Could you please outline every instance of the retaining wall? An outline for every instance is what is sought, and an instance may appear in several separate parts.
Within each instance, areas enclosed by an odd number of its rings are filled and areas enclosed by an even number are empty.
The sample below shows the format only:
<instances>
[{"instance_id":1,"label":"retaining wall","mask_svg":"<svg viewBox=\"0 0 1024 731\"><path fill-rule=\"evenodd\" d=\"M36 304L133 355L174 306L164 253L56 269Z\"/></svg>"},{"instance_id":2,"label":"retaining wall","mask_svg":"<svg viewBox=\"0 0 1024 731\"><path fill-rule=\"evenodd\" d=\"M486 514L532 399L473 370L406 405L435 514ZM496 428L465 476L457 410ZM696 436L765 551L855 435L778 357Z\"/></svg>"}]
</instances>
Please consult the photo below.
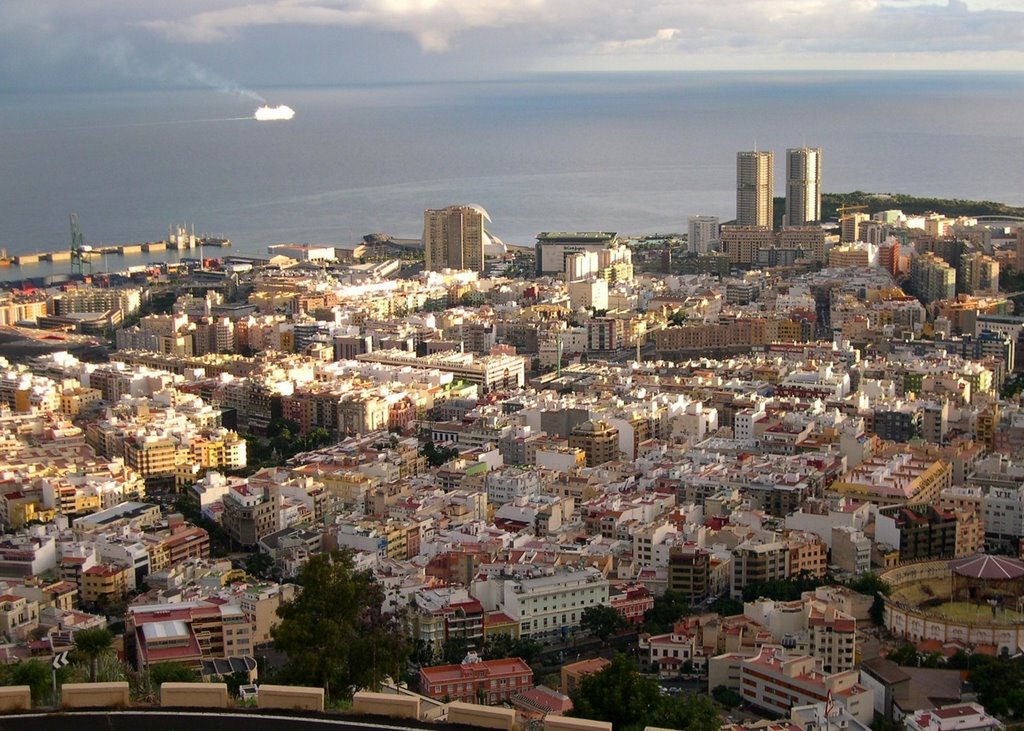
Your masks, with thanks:
<instances>
[{"instance_id":1,"label":"retaining wall","mask_svg":"<svg viewBox=\"0 0 1024 731\"><path fill-rule=\"evenodd\" d=\"M129 703L129 685L127 681L116 681L114 682L82 683L66 683L61 688L62 706L66 708L104 708L127 707Z\"/></svg>"},{"instance_id":2,"label":"retaining wall","mask_svg":"<svg viewBox=\"0 0 1024 731\"><path fill-rule=\"evenodd\" d=\"M478 705L456 701L448 704L448 722L454 724L460 724L503 731L511 731L515 727L516 713L513 709L502 708Z\"/></svg>"},{"instance_id":3,"label":"retaining wall","mask_svg":"<svg viewBox=\"0 0 1024 731\"><path fill-rule=\"evenodd\" d=\"M358 691L353 698L353 709L355 713L401 718L420 719L420 702L418 698L385 693L380 693L365 691Z\"/></svg>"},{"instance_id":4,"label":"retaining wall","mask_svg":"<svg viewBox=\"0 0 1024 731\"><path fill-rule=\"evenodd\" d=\"M228 690L226 683L180 682L163 682L160 687L160 706L165 707L198 708L226 708L230 706Z\"/></svg>"},{"instance_id":5,"label":"retaining wall","mask_svg":"<svg viewBox=\"0 0 1024 731\"><path fill-rule=\"evenodd\" d=\"M32 708L31 697L31 690L30 686L24 685L14 686L0 687L0 712L8 712L22 710L28 710Z\"/></svg>"},{"instance_id":6,"label":"retaining wall","mask_svg":"<svg viewBox=\"0 0 1024 731\"><path fill-rule=\"evenodd\" d=\"M257 707L261 709L271 709L317 711L324 711L324 688L271 685L259 685L257 696Z\"/></svg>"}]
</instances>

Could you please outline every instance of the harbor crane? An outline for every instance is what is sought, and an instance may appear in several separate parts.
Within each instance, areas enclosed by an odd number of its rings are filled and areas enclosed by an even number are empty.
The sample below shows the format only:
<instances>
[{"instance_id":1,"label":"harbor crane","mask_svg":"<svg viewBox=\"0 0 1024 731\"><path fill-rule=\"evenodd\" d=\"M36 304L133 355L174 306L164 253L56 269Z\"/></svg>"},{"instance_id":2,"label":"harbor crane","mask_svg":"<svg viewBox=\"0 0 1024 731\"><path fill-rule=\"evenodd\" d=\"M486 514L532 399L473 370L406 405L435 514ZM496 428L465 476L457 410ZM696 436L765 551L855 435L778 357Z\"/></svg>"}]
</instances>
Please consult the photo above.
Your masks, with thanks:
<instances>
[{"instance_id":1,"label":"harbor crane","mask_svg":"<svg viewBox=\"0 0 1024 731\"><path fill-rule=\"evenodd\" d=\"M92 247L83 244L83 236L79 225L77 213L70 213L71 247L71 274L83 276L87 273L92 274L92 262L90 256L92 251Z\"/></svg>"}]
</instances>

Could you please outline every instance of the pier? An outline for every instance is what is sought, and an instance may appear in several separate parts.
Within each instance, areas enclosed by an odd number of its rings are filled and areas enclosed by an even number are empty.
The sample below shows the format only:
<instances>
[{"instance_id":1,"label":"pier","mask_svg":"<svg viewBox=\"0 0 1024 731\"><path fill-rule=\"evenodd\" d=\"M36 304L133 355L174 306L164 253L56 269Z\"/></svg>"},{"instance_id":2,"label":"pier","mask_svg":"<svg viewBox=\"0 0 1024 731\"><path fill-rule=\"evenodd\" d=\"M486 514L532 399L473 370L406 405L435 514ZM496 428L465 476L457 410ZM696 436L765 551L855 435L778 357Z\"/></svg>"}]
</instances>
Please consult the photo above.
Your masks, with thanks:
<instances>
[{"instance_id":1,"label":"pier","mask_svg":"<svg viewBox=\"0 0 1024 731\"><path fill-rule=\"evenodd\" d=\"M163 241L102 246L97 246L82 254L92 258L105 255L134 255L143 253L160 252L170 249L183 250L197 249L201 247L231 247L230 239L218 237L205 238L182 241ZM4 260L9 263L18 266L37 264L41 262L57 262L70 261L72 257L70 250L63 250L17 254L13 255Z\"/></svg>"}]
</instances>

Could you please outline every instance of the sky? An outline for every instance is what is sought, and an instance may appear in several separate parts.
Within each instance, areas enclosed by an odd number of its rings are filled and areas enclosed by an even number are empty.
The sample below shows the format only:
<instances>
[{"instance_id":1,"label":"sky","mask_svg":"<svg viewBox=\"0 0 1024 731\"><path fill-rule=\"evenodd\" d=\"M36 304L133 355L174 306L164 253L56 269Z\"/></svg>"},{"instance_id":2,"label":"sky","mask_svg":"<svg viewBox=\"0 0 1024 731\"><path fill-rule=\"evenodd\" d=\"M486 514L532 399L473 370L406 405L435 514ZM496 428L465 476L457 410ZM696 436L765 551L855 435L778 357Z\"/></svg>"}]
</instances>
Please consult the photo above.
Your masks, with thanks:
<instances>
[{"instance_id":1,"label":"sky","mask_svg":"<svg viewBox=\"0 0 1024 731\"><path fill-rule=\"evenodd\" d=\"M1024 71L1024 0L72 0L0 0L0 90L184 87L213 86L244 94L247 88L436 80L496 79L537 72L691 70L981 70Z\"/></svg>"}]
</instances>

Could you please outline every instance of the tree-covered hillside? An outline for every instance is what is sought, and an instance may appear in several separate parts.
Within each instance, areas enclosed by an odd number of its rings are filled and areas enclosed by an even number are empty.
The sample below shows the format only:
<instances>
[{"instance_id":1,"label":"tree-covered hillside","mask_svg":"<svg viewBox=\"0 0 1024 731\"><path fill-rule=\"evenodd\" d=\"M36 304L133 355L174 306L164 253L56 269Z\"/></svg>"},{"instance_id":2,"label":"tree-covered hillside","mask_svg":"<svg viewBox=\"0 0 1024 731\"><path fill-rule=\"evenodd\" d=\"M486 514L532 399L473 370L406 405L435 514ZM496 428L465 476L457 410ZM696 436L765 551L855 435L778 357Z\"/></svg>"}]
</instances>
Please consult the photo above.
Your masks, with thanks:
<instances>
[{"instance_id":1,"label":"tree-covered hillside","mask_svg":"<svg viewBox=\"0 0 1024 731\"><path fill-rule=\"evenodd\" d=\"M1016 207L993 201L980 201L960 199L948 199L912 196L907 194L873 193L861 191L855 191L847 193L822 193L822 221L838 221L838 209L842 206L867 205L866 212L871 213L897 208L907 214L921 214L934 211L950 216L977 216L988 215L1024 217L1024 207ZM785 210L785 197L776 197L774 201L775 226L780 226Z\"/></svg>"}]
</instances>

